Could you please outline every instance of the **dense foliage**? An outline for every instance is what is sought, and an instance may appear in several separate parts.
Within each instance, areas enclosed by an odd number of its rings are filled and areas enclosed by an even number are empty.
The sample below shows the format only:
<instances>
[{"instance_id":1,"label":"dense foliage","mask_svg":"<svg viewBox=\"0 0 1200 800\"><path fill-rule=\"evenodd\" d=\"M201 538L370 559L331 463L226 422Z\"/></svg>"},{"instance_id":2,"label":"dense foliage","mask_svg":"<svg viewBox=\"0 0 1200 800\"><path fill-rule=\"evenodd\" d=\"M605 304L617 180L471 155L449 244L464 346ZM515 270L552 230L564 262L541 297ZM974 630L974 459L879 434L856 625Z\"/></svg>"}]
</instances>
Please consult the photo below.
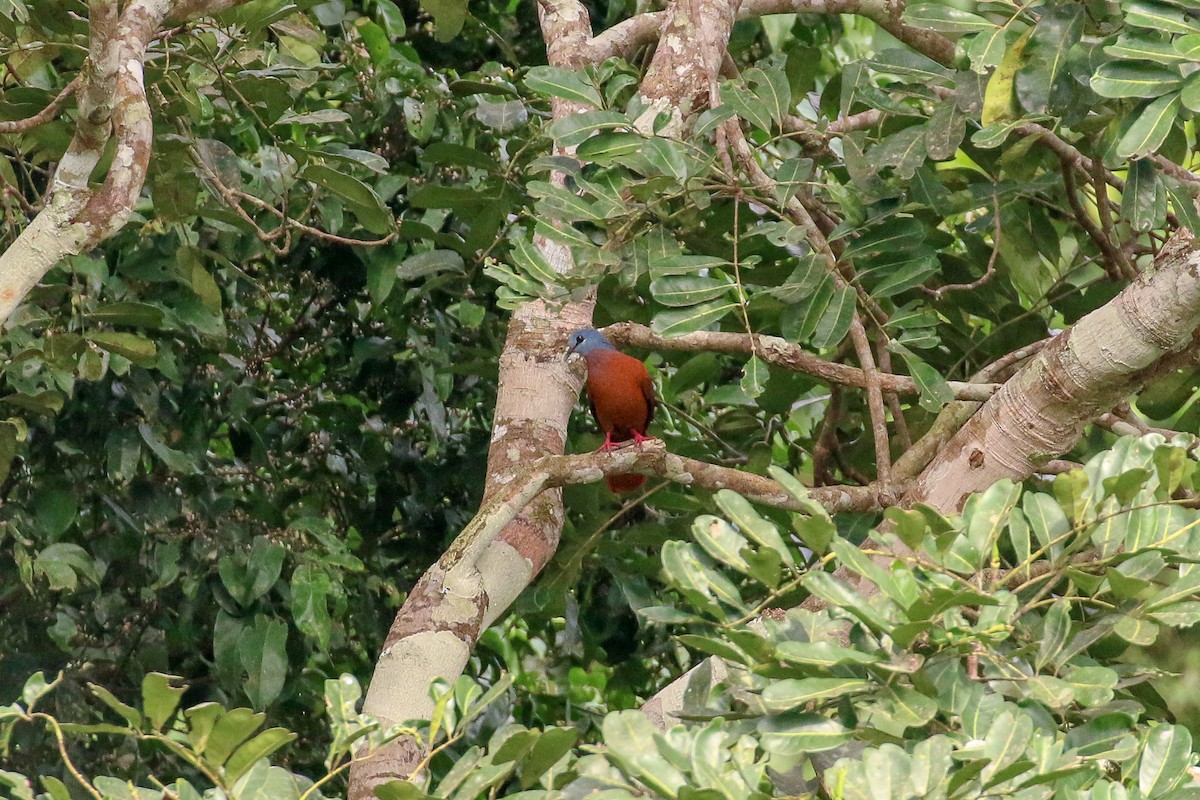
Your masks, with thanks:
<instances>
[{"instance_id":1,"label":"dense foliage","mask_svg":"<svg viewBox=\"0 0 1200 800\"><path fill-rule=\"evenodd\" d=\"M559 300L599 285L597 324L634 319L668 335L715 328L775 334L840 360L851 309L865 309L894 364L922 384L896 440L919 436L948 398L947 385L1109 301L1178 225L1194 227L1197 6L1193 2L911 4L904 18L958 38L958 62L942 66L857 17L788 16L738 22L729 49L741 72L720 85L721 108L698 115L684 141L639 133L641 50L576 73L546 67L532 5L432 3L436 24L414 4L256 1L157 41L146 68L156 116L155 162L135 220L114 240L55 269L4 327L0 437L0 701L0 782L12 795L64 797L72 763L105 796L161 781L183 798L222 784L233 797L289 797L345 760L351 737L370 727L352 707L384 633L405 592L478 507L506 310L534 295ZM1194 512L1171 501L1196 489L1193 463L1180 446L1122 439L1094 431L1072 455L1090 466L1056 479L1052 494L1001 485L971 501L961 521L915 511L887 514L918 556L881 572L854 549L879 515L760 515L737 498L656 485L622 508L599 485L567 489L569 516L557 560L478 646L471 679L452 687L425 735L439 744L423 789L464 798L537 786L710 798L810 791L818 768L830 797L936 794L933 772L952 772L948 796L997 793L1167 796L1184 779L1192 745L1143 648L1195 622ZM866 481L875 468L863 397L741 357L661 352L649 358L664 409L656 431L675 453L817 483ZM86 4L64 0L0 0L0 51L6 64L0 119L23 119L47 105L81 68L87 41ZM4 247L26 226L72 133L71 114L17 134L0 134ZM695 725L656 735L632 709L708 652L732 666L728 688L713 693L699 680L689 697ZM1197 430L1196 374L1189 368L1165 376L1132 402L1153 423ZM841 286L823 268L785 208L798 195L826 209L830 240L853 270ZM737 114L774 189L740 185L716 150L715 127ZM578 268L558 276L531 244L535 231L573 247ZM867 574L884 592L870 601L846 594L831 573L838 566ZM551 97L591 102L596 111L546 125ZM571 446L581 451L599 442L582 413ZM616 1L592 14L608 26L633 10ZM579 161L551 155L553 144L578 146ZM750 627L757 609L789 609ZM550 182L551 169L569 172L568 189Z\"/></svg>"},{"instance_id":2,"label":"dense foliage","mask_svg":"<svg viewBox=\"0 0 1200 800\"><path fill-rule=\"evenodd\" d=\"M1152 436L1124 440L1040 493L1003 482L971 500L961 517L947 518L928 509L887 512L896 536L914 549L914 557L882 569L852 541L784 470L773 471L810 510L791 514L789 535L734 493L717 494L721 515L696 518L690 540L669 539L661 549L661 572L638 614L650 627L668 626L688 651L721 656L730 673L715 677L713 662L703 660L688 682L683 723L661 734L639 710L608 710L601 681L594 697L570 687L576 709L567 725L531 725L515 675L481 663L479 678L434 687L437 711L417 729L433 753L418 783L386 786L383 798L475 797L504 788L528 798L601 794L605 797L751 798L822 791L831 798L873 798L1018 796L1032 800L1078 790L1081 797L1191 798L1192 738L1150 684L1162 671L1127 660L1129 648L1153 643L1161 627L1187 627L1200 620L1196 558L1200 512L1170 499L1179 491L1195 491L1200 474L1185 448ZM199 797L194 771L240 798L317 797L362 736L380 742L395 734L355 711L359 688L351 676L326 681L325 697L332 737L327 764L333 770L316 785L265 758L296 738L285 728L261 729L264 715L207 702L178 712L183 689L156 672L143 681L141 708L130 707L97 686L93 691L125 724L61 725L66 732L139 743L143 752L170 756L171 764L149 772L178 797ZM52 690L38 675L0 718L7 732L23 721L60 725L41 709ZM882 591L873 597L860 597L832 573L838 566L870 578ZM110 797L130 796L117 778L95 777L95 787ZM603 747L576 749L577 741L593 736Z\"/></svg>"}]
</instances>

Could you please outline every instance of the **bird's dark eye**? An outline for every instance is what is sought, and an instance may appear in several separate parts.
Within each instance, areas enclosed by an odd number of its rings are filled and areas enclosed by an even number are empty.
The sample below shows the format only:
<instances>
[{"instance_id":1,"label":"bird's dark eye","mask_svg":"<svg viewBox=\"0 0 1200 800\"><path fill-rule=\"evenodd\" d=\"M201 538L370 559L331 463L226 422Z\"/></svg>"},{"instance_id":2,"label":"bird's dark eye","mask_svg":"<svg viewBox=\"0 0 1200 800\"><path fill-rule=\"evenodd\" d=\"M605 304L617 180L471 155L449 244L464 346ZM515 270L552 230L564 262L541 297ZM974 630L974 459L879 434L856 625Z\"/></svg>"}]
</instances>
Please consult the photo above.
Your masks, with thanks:
<instances>
[{"instance_id":1,"label":"bird's dark eye","mask_svg":"<svg viewBox=\"0 0 1200 800\"><path fill-rule=\"evenodd\" d=\"M576 339L576 343L578 344L583 342L584 338L583 336L577 336Z\"/></svg>"}]
</instances>

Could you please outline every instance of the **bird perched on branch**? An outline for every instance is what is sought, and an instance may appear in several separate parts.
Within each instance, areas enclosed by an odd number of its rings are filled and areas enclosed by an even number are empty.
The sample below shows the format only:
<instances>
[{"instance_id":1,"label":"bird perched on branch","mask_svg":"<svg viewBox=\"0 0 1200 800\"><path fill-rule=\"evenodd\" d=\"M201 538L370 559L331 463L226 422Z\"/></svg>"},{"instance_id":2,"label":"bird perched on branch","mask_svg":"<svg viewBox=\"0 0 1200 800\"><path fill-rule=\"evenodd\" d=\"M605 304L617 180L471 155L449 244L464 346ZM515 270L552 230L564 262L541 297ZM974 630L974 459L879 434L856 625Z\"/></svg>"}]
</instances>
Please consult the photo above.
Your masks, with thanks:
<instances>
[{"instance_id":1,"label":"bird perched on branch","mask_svg":"<svg viewBox=\"0 0 1200 800\"><path fill-rule=\"evenodd\" d=\"M648 439L646 431L653 418L656 405L655 393L648 371L642 361L618 351L604 335L595 329L583 329L570 334L567 356L576 353L584 357L587 368L586 389L593 417L605 434L605 441L600 450L607 452L616 448L618 443L632 439L636 445ZM631 492L645 482L644 475L622 474L605 477L609 487L614 492Z\"/></svg>"}]
</instances>

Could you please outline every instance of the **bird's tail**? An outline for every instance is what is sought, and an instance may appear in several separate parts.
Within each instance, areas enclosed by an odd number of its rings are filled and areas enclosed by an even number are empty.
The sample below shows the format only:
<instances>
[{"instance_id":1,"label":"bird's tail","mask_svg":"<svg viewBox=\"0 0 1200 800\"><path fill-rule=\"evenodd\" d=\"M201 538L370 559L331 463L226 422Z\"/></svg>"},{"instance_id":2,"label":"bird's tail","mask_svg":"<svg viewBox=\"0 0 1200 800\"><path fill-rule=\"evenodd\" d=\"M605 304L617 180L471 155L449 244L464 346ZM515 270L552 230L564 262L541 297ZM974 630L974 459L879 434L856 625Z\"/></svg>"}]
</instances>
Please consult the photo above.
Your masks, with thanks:
<instances>
[{"instance_id":1,"label":"bird's tail","mask_svg":"<svg viewBox=\"0 0 1200 800\"><path fill-rule=\"evenodd\" d=\"M645 481L645 476L638 474L616 474L606 476L606 481L611 491L618 493L630 492L635 490L643 485Z\"/></svg>"}]
</instances>

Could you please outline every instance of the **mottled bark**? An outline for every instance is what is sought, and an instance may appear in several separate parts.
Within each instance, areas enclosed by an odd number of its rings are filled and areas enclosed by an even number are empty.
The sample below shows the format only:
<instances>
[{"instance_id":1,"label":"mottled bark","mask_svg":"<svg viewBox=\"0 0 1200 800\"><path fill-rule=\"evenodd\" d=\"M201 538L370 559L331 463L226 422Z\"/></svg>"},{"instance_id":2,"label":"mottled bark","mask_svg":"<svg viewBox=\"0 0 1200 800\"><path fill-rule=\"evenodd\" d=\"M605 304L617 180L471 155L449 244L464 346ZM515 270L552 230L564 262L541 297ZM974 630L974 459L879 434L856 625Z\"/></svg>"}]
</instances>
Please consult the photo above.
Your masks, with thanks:
<instances>
[{"instance_id":1,"label":"mottled bark","mask_svg":"<svg viewBox=\"0 0 1200 800\"><path fill-rule=\"evenodd\" d=\"M727 44L740 0L674 0L666 12L650 68L640 87L640 94L646 106L635 125L649 135L657 131L668 136L679 136L682 132L683 119L695 110L707 104L727 50Z\"/></svg>"},{"instance_id":2,"label":"mottled bark","mask_svg":"<svg viewBox=\"0 0 1200 800\"><path fill-rule=\"evenodd\" d=\"M451 551L430 571L449 570L471 589L463 599L443 595L460 609L431 610L426 591L416 600L412 595L398 614L389 636L390 648L381 655L364 703L364 712L391 723L428 715L427 684L434 676L454 680L464 669L470 650L483 628L496 619L547 563L557 547L564 515L558 479L550 480L544 468L531 480L528 465L564 453L567 422L582 385L583 372L563 359L569 332L590 325L594 300L552 308L539 301L524 305L513 316L500 361L499 385L485 491L484 509L458 539L464 551L455 555L453 567L446 563ZM586 8L573 0L546 0L537 6L551 65L578 69L586 60L591 33ZM422 758L422 750L408 737L356 764L350 773L350 800L366 800L381 782L409 777ZM709 87L725 49L733 12L729 9L727 25L703 25L705 33L724 37L704 46L703 58L663 61L649 70L643 85L663 88L675 80L691 87ZM567 272L573 265L569 248L538 236L534 243L557 272ZM556 99L551 112L556 119L588 109L578 104ZM428 627L433 616L454 621L431 634ZM406 619L412 613L421 613L427 622L414 624ZM469 611L480 598L482 613L476 618ZM437 583L428 573L419 588ZM698 0L676 0L686 10ZM686 473L673 461L680 481ZM677 18L682 25L687 17L682 11ZM563 184L562 175L551 178Z\"/></svg>"},{"instance_id":3,"label":"mottled bark","mask_svg":"<svg viewBox=\"0 0 1200 800\"><path fill-rule=\"evenodd\" d=\"M560 490L536 490L512 500L509 496L516 474L540 457L564 453L568 419L582 385L582 376L568 367L564 357L569 332L590 325L594 301L571 303L553 308L534 300L513 313L499 365L499 382L488 461L483 510L455 543L469 539L466 552L456 552L453 546L423 578L419 587L438 572L450 568L472 587L469 602L477 604L479 615L456 612L457 599L446 594L432 599L411 594L396 616L367 691L363 711L390 723L429 716L428 685L435 676L453 681L465 667L473 645L483 630L501 615L553 556L561 534L564 514ZM551 65L578 69L591 31L587 8L574 0L548 0L537 7ZM425 753L407 736L358 763L351 769L349 799L373 798L375 787L389 780L408 778ZM567 247L539 236L534 243L556 271L565 274L574 264ZM551 116L557 120L589 109L581 104L555 98ZM430 636L427 623L431 615L454 619L454 630L442 629ZM472 532L481 515L504 520L502 527ZM500 517L485 515L486 510L500 507ZM563 175L554 174L551 180L563 186Z\"/></svg>"},{"instance_id":4,"label":"mottled bark","mask_svg":"<svg viewBox=\"0 0 1200 800\"><path fill-rule=\"evenodd\" d=\"M906 4L898 0L742 0L736 15L739 20L784 13L853 14L871 19L898 39L942 64L949 66L953 63L955 45L952 41L934 31L909 26L900 20ZM660 34L670 11L659 11L640 14L615 25L586 43L588 58L598 60L613 56L629 57L639 48L654 41Z\"/></svg>"},{"instance_id":5,"label":"mottled bark","mask_svg":"<svg viewBox=\"0 0 1200 800\"><path fill-rule=\"evenodd\" d=\"M1160 359L1188 345L1200 320L1200 255L1189 232L1179 232L1157 256L1152 275L1137 280L1106 305L1090 313L1047 345L957 432L920 475L903 500L907 504L922 502L947 513L960 510L967 496L1005 477L1020 481L1075 445L1084 426L1142 387Z\"/></svg>"},{"instance_id":6,"label":"mottled bark","mask_svg":"<svg viewBox=\"0 0 1200 800\"><path fill-rule=\"evenodd\" d=\"M46 206L0 257L0 320L6 320L15 308L48 271L65 258L95 246L116 233L127 222L144 184L151 153L153 130L150 109L146 99L143 66L147 48L168 16L183 18L225 9L245 0L196 0L177 6L169 0L132 0L119 15L116 0L93 0L89 4L90 43L88 61L78 82L79 111L75 134L51 181ZM109 141L115 139L116 149L103 184L89 189L88 180Z\"/></svg>"}]
</instances>

